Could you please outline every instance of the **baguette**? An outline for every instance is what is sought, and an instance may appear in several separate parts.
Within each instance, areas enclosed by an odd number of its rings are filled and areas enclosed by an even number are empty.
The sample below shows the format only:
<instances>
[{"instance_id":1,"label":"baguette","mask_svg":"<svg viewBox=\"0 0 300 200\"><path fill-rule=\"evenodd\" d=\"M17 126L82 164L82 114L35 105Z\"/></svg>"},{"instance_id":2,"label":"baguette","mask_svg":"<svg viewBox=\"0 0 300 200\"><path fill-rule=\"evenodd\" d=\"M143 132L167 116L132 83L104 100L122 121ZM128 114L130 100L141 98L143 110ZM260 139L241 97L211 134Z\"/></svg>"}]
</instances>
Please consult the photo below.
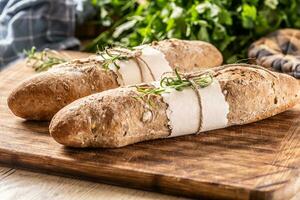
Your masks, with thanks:
<instances>
[{"instance_id":1,"label":"baguette","mask_svg":"<svg viewBox=\"0 0 300 200\"><path fill-rule=\"evenodd\" d=\"M109 148L120 147L139 142L161 138L165 138L202 132L225 127L250 123L270 117L293 107L300 99L300 86L298 81L291 76L270 71L255 65L237 64L217 67L207 71L189 74L180 78L187 81L178 85L182 86L186 83L192 83L189 87L183 89L176 86L179 91L174 90L175 86L162 87L156 82L149 84L114 89L88 96L75 101L58 112L51 121L49 129L52 137L58 142L66 146L77 147L96 147ZM204 84L204 88L198 88L199 84ZM173 80L164 78L163 80L171 81ZM211 76L211 80L206 78Z\"/></svg>"},{"instance_id":2,"label":"baguette","mask_svg":"<svg viewBox=\"0 0 300 200\"><path fill-rule=\"evenodd\" d=\"M149 82L159 79L164 72L177 68L182 72L188 72L220 65L222 62L222 55L214 46L208 43L199 41L188 41L173 39L158 42L154 42L150 45L143 45L131 51L124 49L115 49L107 50L106 54L102 54L85 59L74 60L54 67L46 72L38 74L33 77L26 80L13 90L8 99L8 106L15 115L25 119L36 120L50 120L56 112L68 104L75 100L88 95L121 86L132 84L137 84L143 82Z\"/></svg>"}]
</instances>

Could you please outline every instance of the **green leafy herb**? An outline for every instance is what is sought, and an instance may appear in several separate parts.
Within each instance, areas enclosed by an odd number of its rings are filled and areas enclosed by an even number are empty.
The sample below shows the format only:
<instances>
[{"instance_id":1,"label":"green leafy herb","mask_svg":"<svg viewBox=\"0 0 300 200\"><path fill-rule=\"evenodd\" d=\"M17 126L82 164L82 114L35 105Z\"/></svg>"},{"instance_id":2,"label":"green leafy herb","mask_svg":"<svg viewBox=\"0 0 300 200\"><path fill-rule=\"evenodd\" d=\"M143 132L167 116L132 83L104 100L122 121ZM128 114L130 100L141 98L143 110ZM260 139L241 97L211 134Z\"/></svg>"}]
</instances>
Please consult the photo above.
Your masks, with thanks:
<instances>
[{"instance_id":1,"label":"green leafy herb","mask_svg":"<svg viewBox=\"0 0 300 200\"><path fill-rule=\"evenodd\" d=\"M198 77L195 77L191 78L180 75L176 69L175 70L175 77L170 77L166 76L162 78L160 82L160 86L161 88L165 88L165 91L168 91L168 89L174 89L178 91L182 91L184 88L194 86L193 84L195 84L200 87L202 88L206 87L211 84L211 83L213 79L212 75L208 73L202 75Z\"/></svg>"},{"instance_id":2,"label":"green leafy herb","mask_svg":"<svg viewBox=\"0 0 300 200\"><path fill-rule=\"evenodd\" d=\"M66 62L66 60L60 57L56 51L51 50L51 52L48 50L44 50L41 52L36 52L36 48L34 47L33 47L29 50L24 50L24 52L27 57L27 63L35 69L35 71L39 72L47 70L53 66L59 64Z\"/></svg>"},{"instance_id":3,"label":"green leafy herb","mask_svg":"<svg viewBox=\"0 0 300 200\"><path fill-rule=\"evenodd\" d=\"M175 89L177 91L181 91L186 88L189 87L198 87L203 88L208 86L212 83L213 79L213 76L209 73L208 72L198 76L192 77L185 76L178 73L177 69L175 69L175 76L166 76L161 79L159 87L151 87L147 85L145 86L136 86L137 91L141 94L138 98L143 99L146 97L146 100L148 104L153 105L153 104L150 100L151 96L156 95L160 95L164 93L168 93L172 91L171 90Z\"/></svg>"},{"instance_id":4,"label":"green leafy herb","mask_svg":"<svg viewBox=\"0 0 300 200\"><path fill-rule=\"evenodd\" d=\"M102 66L105 70L109 70L109 67L112 63L118 69L120 69L120 67L117 62L118 61L123 60L127 60L132 56L127 52L117 51L113 49L109 50L110 49L105 49L104 51L96 53L99 55L103 58L103 61Z\"/></svg>"},{"instance_id":5,"label":"green leafy herb","mask_svg":"<svg viewBox=\"0 0 300 200\"><path fill-rule=\"evenodd\" d=\"M94 6L99 9L99 14L96 20L108 29L98 36L91 44L87 46L87 50L95 52L98 44L106 46L116 43L126 46L135 46L155 40L160 40L170 38L176 38L194 40L202 40L210 42L219 48L222 52L227 63L235 63L237 60L247 58L247 50L252 42L265 35L277 29L287 27L300 28L300 0L292 0L288 1L282 0L217 0L190 1L176 0L169 1L131 0L127 1L115 0L92 0Z\"/></svg>"}]
</instances>

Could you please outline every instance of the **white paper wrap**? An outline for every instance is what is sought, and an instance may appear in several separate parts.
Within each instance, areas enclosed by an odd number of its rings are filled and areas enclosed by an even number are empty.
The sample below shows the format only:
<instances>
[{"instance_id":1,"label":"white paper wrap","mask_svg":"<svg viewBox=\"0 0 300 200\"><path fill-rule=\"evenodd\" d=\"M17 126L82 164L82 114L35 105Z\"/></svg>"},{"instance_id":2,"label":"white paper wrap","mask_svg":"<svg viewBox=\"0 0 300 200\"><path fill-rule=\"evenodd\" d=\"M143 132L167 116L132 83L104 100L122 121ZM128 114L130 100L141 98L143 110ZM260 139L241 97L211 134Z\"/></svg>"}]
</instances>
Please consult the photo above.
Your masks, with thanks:
<instances>
[{"instance_id":1,"label":"white paper wrap","mask_svg":"<svg viewBox=\"0 0 300 200\"><path fill-rule=\"evenodd\" d=\"M168 137L173 137L185 135L192 134L197 132L199 127L201 112L202 114L202 121L201 132L216 129L223 128L227 126L228 121L227 116L229 112L229 105L226 101L223 93L219 83L217 80L213 80L213 82L207 87L198 89L200 94L201 104L201 109L200 107L198 98L196 92L191 88L186 88L182 91L173 90L169 93L162 94L164 102L168 104L167 112L167 116L169 120L169 125L171 129L171 135Z\"/></svg>"},{"instance_id":2,"label":"white paper wrap","mask_svg":"<svg viewBox=\"0 0 300 200\"><path fill-rule=\"evenodd\" d=\"M119 85L131 85L140 83L145 82L151 82L160 79L163 73L172 71L171 67L166 59L164 54L158 50L152 47L147 45L142 45L144 46L136 47L136 49L140 49L142 53L140 57L144 62L140 61L139 63L142 70L142 73L137 63L134 59L124 60L117 61L117 64L121 67L118 70L115 65L111 64L109 68L114 71L119 73L123 77L118 77L118 81ZM143 75L144 81L142 81L141 73ZM154 77L151 76L151 71Z\"/></svg>"}]
</instances>

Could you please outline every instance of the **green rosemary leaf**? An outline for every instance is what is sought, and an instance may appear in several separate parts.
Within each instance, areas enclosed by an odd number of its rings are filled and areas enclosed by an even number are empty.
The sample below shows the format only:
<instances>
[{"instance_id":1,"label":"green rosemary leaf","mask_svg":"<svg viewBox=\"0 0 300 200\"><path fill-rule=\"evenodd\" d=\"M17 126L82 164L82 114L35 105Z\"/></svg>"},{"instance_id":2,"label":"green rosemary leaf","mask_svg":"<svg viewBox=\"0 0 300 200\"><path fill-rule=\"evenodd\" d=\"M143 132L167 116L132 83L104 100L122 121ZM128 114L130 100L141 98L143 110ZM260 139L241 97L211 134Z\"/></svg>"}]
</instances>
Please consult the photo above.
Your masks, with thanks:
<instances>
[{"instance_id":1,"label":"green rosemary leaf","mask_svg":"<svg viewBox=\"0 0 300 200\"><path fill-rule=\"evenodd\" d=\"M53 53L51 53L47 50L43 50L42 52L37 52L35 47L33 47L29 50L24 50L24 54L26 55L27 59L27 63L33 67L37 72L45 71L52 67L52 66L66 62L66 60L58 56L53 55Z\"/></svg>"},{"instance_id":2,"label":"green rosemary leaf","mask_svg":"<svg viewBox=\"0 0 300 200\"><path fill-rule=\"evenodd\" d=\"M200 79L195 80L198 85L202 88L209 86L212 82L213 80L213 78L211 74L205 74L207 75L203 75Z\"/></svg>"},{"instance_id":3,"label":"green rosemary leaf","mask_svg":"<svg viewBox=\"0 0 300 200\"><path fill-rule=\"evenodd\" d=\"M114 64L119 71L120 67L117 63L118 62L114 62Z\"/></svg>"},{"instance_id":4,"label":"green rosemary leaf","mask_svg":"<svg viewBox=\"0 0 300 200\"><path fill-rule=\"evenodd\" d=\"M109 57L114 57L114 55L110 54L110 53L106 47L105 52Z\"/></svg>"},{"instance_id":5,"label":"green rosemary leaf","mask_svg":"<svg viewBox=\"0 0 300 200\"><path fill-rule=\"evenodd\" d=\"M102 66L105 70L109 70L109 66L112 64L118 69L120 69L120 65L117 62L121 60L130 60L128 59L133 58L133 55L132 55L127 52L118 51L114 49L107 49L107 48L103 50L105 51L98 51L97 54L101 56L103 60Z\"/></svg>"},{"instance_id":6,"label":"green rosemary leaf","mask_svg":"<svg viewBox=\"0 0 300 200\"><path fill-rule=\"evenodd\" d=\"M37 48L33 47L29 50L23 50L23 51L26 56L26 57L30 58L34 58L35 57L36 49Z\"/></svg>"},{"instance_id":7,"label":"green rosemary leaf","mask_svg":"<svg viewBox=\"0 0 300 200\"><path fill-rule=\"evenodd\" d=\"M164 93L168 93L173 89L177 91L182 91L186 88L191 87L193 87L193 83L194 83L199 86L199 87L204 88L210 85L213 81L213 77L211 74L207 73L204 74L199 76L200 77L189 78L182 75L176 70L175 71L175 76L166 76L161 79L159 87L143 86L136 86L137 91L140 93L140 99L143 99L143 97L148 96L149 99L151 95L160 95Z\"/></svg>"},{"instance_id":8,"label":"green rosemary leaf","mask_svg":"<svg viewBox=\"0 0 300 200\"><path fill-rule=\"evenodd\" d=\"M177 68L174 69L176 70L174 70L177 78L178 78L179 81L183 81L182 80L178 72Z\"/></svg>"}]
</instances>

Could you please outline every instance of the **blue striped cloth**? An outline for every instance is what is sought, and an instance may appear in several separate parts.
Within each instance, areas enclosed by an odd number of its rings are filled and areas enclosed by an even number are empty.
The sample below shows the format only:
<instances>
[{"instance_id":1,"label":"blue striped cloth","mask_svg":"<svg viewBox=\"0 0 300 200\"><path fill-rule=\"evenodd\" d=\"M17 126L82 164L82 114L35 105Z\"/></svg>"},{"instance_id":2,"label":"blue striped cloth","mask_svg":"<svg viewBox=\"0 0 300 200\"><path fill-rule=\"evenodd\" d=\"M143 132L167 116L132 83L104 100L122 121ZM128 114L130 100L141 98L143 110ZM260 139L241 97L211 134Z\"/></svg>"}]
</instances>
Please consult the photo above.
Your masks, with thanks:
<instances>
[{"instance_id":1,"label":"blue striped cloth","mask_svg":"<svg viewBox=\"0 0 300 200\"><path fill-rule=\"evenodd\" d=\"M71 0L0 0L0 68L6 65L10 62L16 59L22 55L24 49L30 49L34 45L39 51L45 48L60 49L74 49L79 47L79 41L74 37L75 27L76 3Z\"/></svg>"}]
</instances>

